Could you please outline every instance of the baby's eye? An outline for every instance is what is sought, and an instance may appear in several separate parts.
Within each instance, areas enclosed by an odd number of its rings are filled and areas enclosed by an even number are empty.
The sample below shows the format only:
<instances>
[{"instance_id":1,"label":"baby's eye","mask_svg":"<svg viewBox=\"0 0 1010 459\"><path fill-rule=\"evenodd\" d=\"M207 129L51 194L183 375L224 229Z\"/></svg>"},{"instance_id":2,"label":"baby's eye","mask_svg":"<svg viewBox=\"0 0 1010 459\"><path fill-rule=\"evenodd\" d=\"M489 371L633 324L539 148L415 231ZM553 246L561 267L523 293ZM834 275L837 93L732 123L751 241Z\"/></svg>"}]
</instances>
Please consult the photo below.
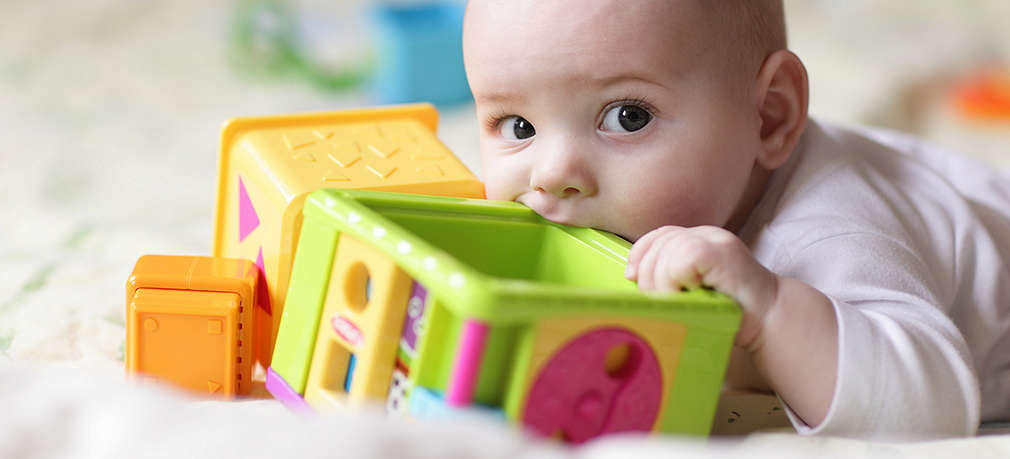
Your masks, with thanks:
<instances>
[{"instance_id":1,"label":"baby's eye","mask_svg":"<svg viewBox=\"0 0 1010 459\"><path fill-rule=\"evenodd\" d=\"M645 127L652 120L652 115L644 108L637 105L621 105L609 109L605 114L601 127L602 131L619 132L632 132L637 131Z\"/></svg>"},{"instance_id":2,"label":"baby's eye","mask_svg":"<svg viewBox=\"0 0 1010 459\"><path fill-rule=\"evenodd\" d=\"M536 134L534 126L527 120L518 116L508 116L501 121L499 125L500 136L508 140L522 140L532 137Z\"/></svg>"}]
</instances>

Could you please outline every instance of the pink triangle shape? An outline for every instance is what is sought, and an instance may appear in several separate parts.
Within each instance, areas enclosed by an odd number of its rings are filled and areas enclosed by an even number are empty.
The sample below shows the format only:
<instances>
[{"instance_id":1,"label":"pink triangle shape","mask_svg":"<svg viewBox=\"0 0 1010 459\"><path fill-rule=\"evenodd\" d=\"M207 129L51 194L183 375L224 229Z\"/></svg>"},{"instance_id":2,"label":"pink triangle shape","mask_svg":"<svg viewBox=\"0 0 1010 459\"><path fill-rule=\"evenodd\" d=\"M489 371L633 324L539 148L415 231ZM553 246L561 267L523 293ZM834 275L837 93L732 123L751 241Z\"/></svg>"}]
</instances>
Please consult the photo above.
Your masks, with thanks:
<instances>
[{"instance_id":1,"label":"pink triangle shape","mask_svg":"<svg viewBox=\"0 0 1010 459\"><path fill-rule=\"evenodd\" d=\"M265 267L263 255L263 250L261 245L258 254L256 264L259 269L259 273L258 290L257 294L258 298L258 306L265 310L266 314L271 314L271 307L269 293L267 286L265 272Z\"/></svg>"},{"instance_id":2,"label":"pink triangle shape","mask_svg":"<svg viewBox=\"0 0 1010 459\"><path fill-rule=\"evenodd\" d=\"M260 222L259 218L252 204L241 177L239 177L239 242L241 242L254 230L259 226Z\"/></svg>"}]
</instances>

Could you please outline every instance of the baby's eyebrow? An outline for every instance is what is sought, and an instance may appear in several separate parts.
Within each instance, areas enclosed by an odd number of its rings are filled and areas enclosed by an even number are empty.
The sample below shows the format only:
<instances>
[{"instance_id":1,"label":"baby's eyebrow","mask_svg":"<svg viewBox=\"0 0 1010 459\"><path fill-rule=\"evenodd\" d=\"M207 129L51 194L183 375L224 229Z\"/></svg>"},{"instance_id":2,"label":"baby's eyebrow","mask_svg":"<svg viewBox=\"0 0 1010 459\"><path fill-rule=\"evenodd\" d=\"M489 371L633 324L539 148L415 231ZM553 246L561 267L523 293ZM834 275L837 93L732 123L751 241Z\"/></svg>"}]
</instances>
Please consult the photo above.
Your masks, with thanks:
<instances>
[{"instance_id":1,"label":"baby's eyebrow","mask_svg":"<svg viewBox=\"0 0 1010 459\"><path fill-rule=\"evenodd\" d=\"M600 87L607 87L618 83L629 82L643 83L669 89L666 86L653 79L646 76L635 73L621 73L621 74L594 76L589 79L592 83Z\"/></svg>"},{"instance_id":2,"label":"baby's eyebrow","mask_svg":"<svg viewBox=\"0 0 1010 459\"><path fill-rule=\"evenodd\" d=\"M497 103L499 104L521 102L524 98L523 94L511 93L482 93L476 96L476 101L483 103Z\"/></svg>"}]
</instances>

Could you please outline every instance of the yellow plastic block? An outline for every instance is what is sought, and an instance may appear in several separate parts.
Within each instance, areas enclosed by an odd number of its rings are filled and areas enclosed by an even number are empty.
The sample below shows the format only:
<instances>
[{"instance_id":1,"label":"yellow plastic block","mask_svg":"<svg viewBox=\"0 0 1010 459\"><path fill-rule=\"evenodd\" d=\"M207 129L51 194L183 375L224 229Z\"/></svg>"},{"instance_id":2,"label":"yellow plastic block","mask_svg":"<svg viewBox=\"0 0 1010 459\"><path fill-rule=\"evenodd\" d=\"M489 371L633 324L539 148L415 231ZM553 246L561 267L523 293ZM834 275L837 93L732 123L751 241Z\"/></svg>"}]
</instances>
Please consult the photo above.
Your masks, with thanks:
<instances>
[{"instance_id":1,"label":"yellow plastic block","mask_svg":"<svg viewBox=\"0 0 1010 459\"><path fill-rule=\"evenodd\" d=\"M549 360L564 346L570 341L591 330L605 328L624 328L636 334L648 343L655 353L659 363L664 386L660 410L656 418L658 423L663 417L673 384L681 353L682 346L687 329L683 324L633 317L564 317L539 320L535 327L533 349L529 363L529 368L524 379L522 400L526 399L531 385ZM516 419L523 419L522 407Z\"/></svg>"},{"instance_id":2,"label":"yellow plastic block","mask_svg":"<svg viewBox=\"0 0 1010 459\"><path fill-rule=\"evenodd\" d=\"M250 345L255 331L252 322L255 303L258 271L252 263L242 260L187 256L145 255L139 259L127 283L126 300L126 337L125 356L127 373L139 373L200 392L228 397L248 394L251 388L253 353Z\"/></svg>"},{"instance_id":3,"label":"yellow plastic block","mask_svg":"<svg viewBox=\"0 0 1010 459\"><path fill-rule=\"evenodd\" d=\"M221 138L214 248L214 256L253 259L265 273L266 289L256 320L267 335L266 343L257 343L257 359L265 366L269 363L273 344L279 324L301 223L301 210L306 194L321 188L350 188L476 198L484 198L483 184L435 137L438 113L429 103L385 108L233 119L224 125Z\"/></svg>"},{"instance_id":4,"label":"yellow plastic block","mask_svg":"<svg viewBox=\"0 0 1010 459\"><path fill-rule=\"evenodd\" d=\"M384 401L388 392L412 283L412 279L389 258L347 234L341 234L327 292L304 397L309 404L318 409L325 409L348 402ZM356 361L348 393L345 390L349 360L353 353Z\"/></svg>"}]
</instances>

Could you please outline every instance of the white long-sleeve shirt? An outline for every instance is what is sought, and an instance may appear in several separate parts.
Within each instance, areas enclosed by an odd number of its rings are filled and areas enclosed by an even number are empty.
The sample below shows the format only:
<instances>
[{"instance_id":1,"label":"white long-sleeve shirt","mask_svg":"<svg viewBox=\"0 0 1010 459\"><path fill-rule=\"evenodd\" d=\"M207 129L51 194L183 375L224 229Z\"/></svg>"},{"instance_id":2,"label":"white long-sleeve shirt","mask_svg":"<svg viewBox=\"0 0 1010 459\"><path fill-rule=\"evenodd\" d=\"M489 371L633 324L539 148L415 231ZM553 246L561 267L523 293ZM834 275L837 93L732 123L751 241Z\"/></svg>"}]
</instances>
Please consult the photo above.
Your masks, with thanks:
<instances>
[{"instance_id":1,"label":"white long-sleeve shirt","mask_svg":"<svg viewBox=\"0 0 1010 459\"><path fill-rule=\"evenodd\" d=\"M839 329L837 378L831 406L824 422L810 427L790 412L790 419L799 432L838 435L971 435L982 421L1010 419L1010 174L893 132L843 129L811 121L788 164L775 171L764 195L739 234L762 264L780 275L802 280L828 296L833 304Z\"/></svg>"}]
</instances>

